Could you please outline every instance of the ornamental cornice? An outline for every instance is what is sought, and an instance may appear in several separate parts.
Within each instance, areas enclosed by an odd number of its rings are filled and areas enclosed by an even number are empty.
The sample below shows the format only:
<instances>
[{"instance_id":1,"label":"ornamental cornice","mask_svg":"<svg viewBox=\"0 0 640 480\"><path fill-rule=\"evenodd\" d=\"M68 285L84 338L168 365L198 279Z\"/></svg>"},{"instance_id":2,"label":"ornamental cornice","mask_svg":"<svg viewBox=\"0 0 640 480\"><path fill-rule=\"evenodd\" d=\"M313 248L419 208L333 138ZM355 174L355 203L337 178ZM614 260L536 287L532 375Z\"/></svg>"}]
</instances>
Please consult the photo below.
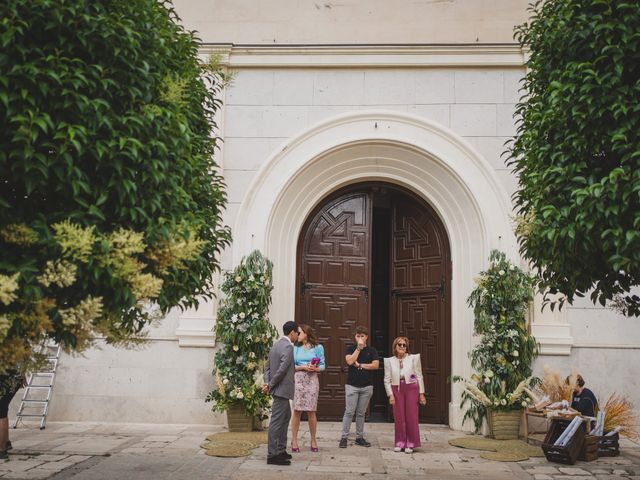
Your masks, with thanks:
<instances>
[{"instance_id":1,"label":"ornamental cornice","mask_svg":"<svg viewBox=\"0 0 640 480\"><path fill-rule=\"evenodd\" d=\"M526 53L519 45L515 44L462 44L440 45L258 45L204 44L200 49L200 53L205 59L211 55L217 55L222 65L233 69L244 68L294 67L305 68L352 68L356 67L373 68L406 67L524 67Z\"/></svg>"}]
</instances>

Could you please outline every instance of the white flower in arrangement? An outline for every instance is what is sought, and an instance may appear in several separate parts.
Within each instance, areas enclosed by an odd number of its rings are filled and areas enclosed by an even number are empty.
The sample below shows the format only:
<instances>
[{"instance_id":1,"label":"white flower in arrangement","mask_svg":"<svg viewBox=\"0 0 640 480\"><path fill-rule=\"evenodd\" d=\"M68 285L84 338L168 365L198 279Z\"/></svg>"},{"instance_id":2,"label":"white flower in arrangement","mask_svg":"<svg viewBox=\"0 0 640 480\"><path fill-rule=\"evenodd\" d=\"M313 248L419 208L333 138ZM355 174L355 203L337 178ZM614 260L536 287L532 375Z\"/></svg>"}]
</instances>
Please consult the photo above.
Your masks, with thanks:
<instances>
[{"instance_id":1,"label":"white flower in arrangement","mask_svg":"<svg viewBox=\"0 0 640 480\"><path fill-rule=\"evenodd\" d=\"M500 405L506 406L507 402L506 399L502 399L500 403L502 404Z\"/></svg>"},{"instance_id":2,"label":"white flower in arrangement","mask_svg":"<svg viewBox=\"0 0 640 480\"><path fill-rule=\"evenodd\" d=\"M505 271L501 269L501 271L500 269L498 273L501 277L502 276L505 274Z\"/></svg>"},{"instance_id":3,"label":"white flower in arrangement","mask_svg":"<svg viewBox=\"0 0 640 480\"><path fill-rule=\"evenodd\" d=\"M261 276L260 279L260 281L264 283L265 281L265 276Z\"/></svg>"},{"instance_id":4,"label":"white flower in arrangement","mask_svg":"<svg viewBox=\"0 0 640 480\"><path fill-rule=\"evenodd\" d=\"M510 265L510 267L509 267L511 271L514 271L516 269L515 265Z\"/></svg>"},{"instance_id":5,"label":"white flower in arrangement","mask_svg":"<svg viewBox=\"0 0 640 480\"><path fill-rule=\"evenodd\" d=\"M499 400L494 400L493 404L495 405L493 406L499 406L500 404Z\"/></svg>"},{"instance_id":6,"label":"white flower in arrangement","mask_svg":"<svg viewBox=\"0 0 640 480\"><path fill-rule=\"evenodd\" d=\"M240 319L244 319L246 316L247 315L243 312L240 312L239 317Z\"/></svg>"},{"instance_id":7,"label":"white flower in arrangement","mask_svg":"<svg viewBox=\"0 0 640 480\"><path fill-rule=\"evenodd\" d=\"M517 357L519 357L519 352L516 350L514 350L512 354L512 356Z\"/></svg>"},{"instance_id":8,"label":"white flower in arrangement","mask_svg":"<svg viewBox=\"0 0 640 480\"><path fill-rule=\"evenodd\" d=\"M242 277L238 275L238 276L235 277L235 281L238 283L240 283L242 281Z\"/></svg>"},{"instance_id":9,"label":"white flower in arrangement","mask_svg":"<svg viewBox=\"0 0 640 480\"><path fill-rule=\"evenodd\" d=\"M253 337L250 335L248 335L247 338L248 341L252 341Z\"/></svg>"},{"instance_id":10,"label":"white flower in arrangement","mask_svg":"<svg viewBox=\"0 0 640 480\"><path fill-rule=\"evenodd\" d=\"M239 391L236 396L236 398L240 399L244 398L244 396L242 392L240 391Z\"/></svg>"},{"instance_id":11,"label":"white flower in arrangement","mask_svg":"<svg viewBox=\"0 0 640 480\"><path fill-rule=\"evenodd\" d=\"M268 277L264 277L264 279L263 284L267 285L269 283L269 279Z\"/></svg>"},{"instance_id":12,"label":"white flower in arrangement","mask_svg":"<svg viewBox=\"0 0 640 480\"><path fill-rule=\"evenodd\" d=\"M494 372L492 370L488 370L485 372L485 376L491 378L494 376Z\"/></svg>"},{"instance_id":13,"label":"white flower in arrangement","mask_svg":"<svg viewBox=\"0 0 640 480\"><path fill-rule=\"evenodd\" d=\"M251 370L255 369L257 365L253 362L249 362L247 363L247 367L250 371Z\"/></svg>"},{"instance_id":14,"label":"white flower in arrangement","mask_svg":"<svg viewBox=\"0 0 640 480\"><path fill-rule=\"evenodd\" d=\"M233 345L232 350L233 348L233 351L237 352L239 350L239 346L237 345Z\"/></svg>"},{"instance_id":15,"label":"white flower in arrangement","mask_svg":"<svg viewBox=\"0 0 640 480\"><path fill-rule=\"evenodd\" d=\"M522 407L527 407L527 403L526 401L522 401L521 403Z\"/></svg>"},{"instance_id":16,"label":"white flower in arrangement","mask_svg":"<svg viewBox=\"0 0 640 480\"><path fill-rule=\"evenodd\" d=\"M249 358L255 358L255 354L254 352L250 352L249 354Z\"/></svg>"},{"instance_id":17,"label":"white flower in arrangement","mask_svg":"<svg viewBox=\"0 0 640 480\"><path fill-rule=\"evenodd\" d=\"M254 313L250 316L254 319L255 319L259 318L259 314L256 312Z\"/></svg>"},{"instance_id":18,"label":"white flower in arrangement","mask_svg":"<svg viewBox=\"0 0 640 480\"><path fill-rule=\"evenodd\" d=\"M234 397L235 399L236 395L236 391L234 390L232 390L229 394L230 397Z\"/></svg>"},{"instance_id":19,"label":"white flower in arrangement","mask_svg":"<svg viewBox=\"0 0 640 480\"><path fill-rule=\"evenodd\" d=\"M249 278L250 281L254 281L255 279L254 275L250 275Z\"/></svg>"},{"instance_id":20,"label":"white flower in arrangement","mask_svg":"<svg viewBox=\"0 0 640 480\"><path fill-rule=\"evenodd\" d=\"M490 378L489 377L485 377L484 379L484 383L487 384L491 383L490 382Z\"/></svg>"},{"instance_id":21,"label":"white flower in arrangement","mask_svg":"<svg viewBox=\"0 0 640 480\"><path fill-rule=\"evenodd\" d=\"M230 320L232 323L236 323L238 320L238 316L235 314L233 314L230 319Z\"/></svg>"},{"instance_id":22,"label":"white flower in arrangement","mask_svg":"<svg viewBox=\"0 0 640 480\"><path fill-rule=\"evenodd\" d=\"M229 379L228 378L224 378L222 382L225 386L226 385L229 383Z\"/></svg>"}]
</instances>

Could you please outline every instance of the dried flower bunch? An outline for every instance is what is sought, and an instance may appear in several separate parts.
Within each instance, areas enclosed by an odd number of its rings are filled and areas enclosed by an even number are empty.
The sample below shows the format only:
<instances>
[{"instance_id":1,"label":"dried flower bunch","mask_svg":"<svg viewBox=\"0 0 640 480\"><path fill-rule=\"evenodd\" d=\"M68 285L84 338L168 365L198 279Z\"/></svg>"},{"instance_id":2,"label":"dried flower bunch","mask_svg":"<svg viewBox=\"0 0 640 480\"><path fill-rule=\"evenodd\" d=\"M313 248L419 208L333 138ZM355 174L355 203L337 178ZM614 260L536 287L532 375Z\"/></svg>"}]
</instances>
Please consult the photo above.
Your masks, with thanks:
<instances>
[{"instance_id":1,"label":"dried flower bunch","mask_svg":"<svg viewBox=\"0 0 640 480\"><path fill-rule=\"evenodd\" d=\"M638 416L635 414L633 404L628 397L614 393L609 396L604 408L605 416L604 429L604 433L618 428L620 434L632 440L637 440L639 437L637 429L639 420Z\"/></svg>"},{"instance_id":2,"label":"dried flower bunch","mask_svg":"<svg viewBox=\"0 0 640 480\"><path fill-rule=\"evenodd\" d=\"M543 370L543 376L541 384L537 388L537 395L547 395L552 402L558 402L564 400L571 403L572 399L572 395L577 385L578 372L574 369L572 369L567 382L565 377L561 376L559 372L555 370L548 365L544 365Z\"/></svg>"}]
</instances>

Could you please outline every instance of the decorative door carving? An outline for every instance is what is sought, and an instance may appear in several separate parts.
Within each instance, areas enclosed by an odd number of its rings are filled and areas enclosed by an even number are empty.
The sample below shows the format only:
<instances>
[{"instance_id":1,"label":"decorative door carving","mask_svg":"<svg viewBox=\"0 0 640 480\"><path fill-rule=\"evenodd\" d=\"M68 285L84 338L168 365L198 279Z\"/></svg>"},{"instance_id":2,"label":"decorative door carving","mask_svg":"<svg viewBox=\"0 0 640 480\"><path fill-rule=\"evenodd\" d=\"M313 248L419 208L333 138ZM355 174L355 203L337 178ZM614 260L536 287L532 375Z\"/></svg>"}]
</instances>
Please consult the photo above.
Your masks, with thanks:
<instances>
[{"instance_id":1,"label":"decorative door carving","mask_svg":"<svg viewBox=\"0 0 640 480\"><path fill-rule=\"evenodd\" d=\"M392 208L391 301L392 322L398 335L406 336L410 339L412 353L420 353L427 396L427 409L420 408L420 421L430 423L448 423L448 405L450 401L450 388L446 381L450 373L451 342L450 325L450 265L448 240L442 224L431 209L406 195L395 195Z\"/></svg>"},{"instance_id":2,"label":"decorative door carving","mask_svg":"<svg viewBox=\"0 0 640 480\"><path fill-rule=\"evenodd\" d=\"M421 353L429 406L420 413L421 422L448 423L448 407L451 391L446 379L450 374L450 262L448 240L443 226L435 213L423 202L391 185L363 184L340 191L324 200L309 217L301 232L297 256L298 274L296 312L296 321L314 326L325 349L327 368L320 376L318 418L328 420L340 420L344 412L344 389L347 368L344 359L346 346L353 342L353 330L356 325L367 325L376 338L370 337L370 343L379 343L378 348L388 355L394 336L402 334L408 336L412 345L412 351ZM385 292L376 289L376 295L388 295L389 301L377 302L369 298L372 282L372 242L380 241L373 237L374 199L378 213L382 209L389 213L377 216L388 219L377 224L376 237L385 235L389 253L382 269L377 259L377 274L389 278ZM385 339L372 330L372 303L386 310L379 316L387 323ZM374 388L382 388L379 371Z\"/></svg>"},{"instance_id":3,"label":"decorative door carving","mask_svg":"<svg viewBox=\"0 0 640 480\"><path fill-rule=\"evenodd\" d=\"M344 388L346 380L346 365L344 359L346 346L353 341L353 332L356 325L369 325L370 241L371 205L369 194L365 192L355 192L341 195L322 206L306 224L299 250L298 269L300 276L296 319L300 323L309 324L315 328L320 342L325 348L327 370L320 376L320 388L318 418L336 420L344 414Z\"/></svg>"}]
</instances>

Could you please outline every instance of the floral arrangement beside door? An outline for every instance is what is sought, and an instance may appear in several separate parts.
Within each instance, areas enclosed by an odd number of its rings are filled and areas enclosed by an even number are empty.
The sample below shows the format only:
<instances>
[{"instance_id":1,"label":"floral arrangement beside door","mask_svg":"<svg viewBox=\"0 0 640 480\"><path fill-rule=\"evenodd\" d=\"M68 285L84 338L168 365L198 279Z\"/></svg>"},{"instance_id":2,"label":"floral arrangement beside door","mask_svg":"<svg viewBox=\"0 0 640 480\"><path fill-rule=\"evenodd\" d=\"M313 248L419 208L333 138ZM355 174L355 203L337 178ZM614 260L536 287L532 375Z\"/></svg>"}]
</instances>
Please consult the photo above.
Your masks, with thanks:
<instances>
[{"instance_id":1,"label":"floral arrangement beside door","mask_svg":"<svg viewBox=\"0 0 640 480\"><path fill-rule=\"evenodd\" d=\"M230 430L250 430L254 419L262 420L267 417L266 412L270 404L271 397L261 391L263 369L269 350L277 336L277 331L268 319L268 310L271 303L273 263L256 250L242 260L232 272L226 272L221 289L225 296L221 301L218 309L215 329L216 339L220 346L215 356L215 363L213 371L217 385L206 397L206 402L213 402L213 411L227 411Z\"/></svg>"},{"instance_id":2,"label":"floral arrangement beside door","mask_svg":"<svg viewBox=\"0 0 640 480\"><path fill-rule=\"evenodd\" d=\"M485 417L495 438L517 438L522 408L531 400L528 391L530 386L540 381L532 375L532 364L538 353L538 345L527 326L528 308L533 299L533 277L509 261L503 252L492 250L490 254L490 265L475 281L477 285L468 298L468 305L474 309L474 332L481 339L469 354L472 366L476 371L469 380L455 375L452 380L464 383L461 406L467 408L463 421L472 419L476 432L480 431Z\"/></svg>"}]
</instances>

